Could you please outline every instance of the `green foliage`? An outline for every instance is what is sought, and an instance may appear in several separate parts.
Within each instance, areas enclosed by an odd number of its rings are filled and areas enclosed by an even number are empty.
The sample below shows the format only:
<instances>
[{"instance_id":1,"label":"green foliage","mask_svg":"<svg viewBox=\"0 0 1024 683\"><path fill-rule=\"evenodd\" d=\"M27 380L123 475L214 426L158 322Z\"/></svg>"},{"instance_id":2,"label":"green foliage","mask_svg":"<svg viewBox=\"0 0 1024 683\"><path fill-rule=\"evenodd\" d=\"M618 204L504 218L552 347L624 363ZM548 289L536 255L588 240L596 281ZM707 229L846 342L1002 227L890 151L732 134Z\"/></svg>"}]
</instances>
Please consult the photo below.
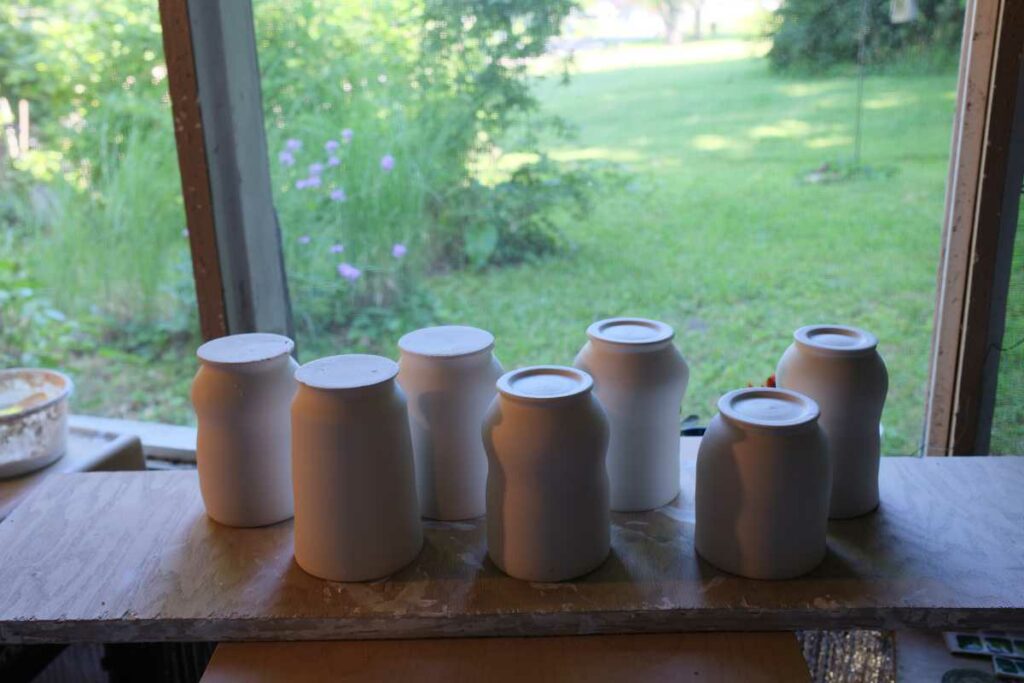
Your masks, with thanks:
<instances>
[{"instance_id":1,"label":"green foliage","mask_svg":"<svg viewBox=\"0 0 1024 683\"><path fill-rule=\"evenodd\" d=\"M450 215L445 216L445 220L462 226L462 242L455 251L473 268L513 265L563 251L568 243L560 224L564 218L583 220L589 212L594 189L597 184L611 186L611 177L618 173L605 165L595 164L569 166L555 162L543 154L538 162L524 164L513 171L507 179L490 187L472 179L449 204Z\"/></svg>"},{"instance_id":2,"label":"green foliage","mask_svg":"<svg viewBox=\"0 0 1024 683\"><path fill-rule=\"evenodd\" d=\"M294 310L304 335L299 348L317 347L317 336L328 334L360 347L376 335L382 345L395 325L434 319L431 299L422 290L422 275L433 269L510 262L553 251L557 229L547 211L581 191L580 172L567 170L562 184L557 164L545 163L541 181L536 170L525 167L494 187L480 183L471 174L475 158L496 153L495 141L527 118L532 122L516 151L532 151L541 130L562 131L559 121L541 116L528 79L527 60L540 55L573 4L567 0L468 3L452 0L378 0L362 6L309 0L293 13L268 0L255 5L276 204L281 221ZM361 271L354 279L338 275L342 265ZM396 243L407 250L399 260L391 253Z\"/></svg>"},{"instance_id":3,"label":"green foliage","mask_svg":"<svg viewBox=\"0 0 1024 683\"><path fill-rule=\"evenodd\" d=\"M19 263L9 258L0 259L0 367L29 366L58 366L64 363L67 353L81 344L81 335L77 324L70 320L39 292L38 283L32 279ZM5 253L13 253L12 241L9 235L4 244Z\"/></svg>"},{"instance_id":4,"label":"green foliage","mask_svg":"<svg viewBox=\"0 0 1024 683\"><path fill-rule=\"evenodd\" d=\"M773 42L767 58L776 69L796 69L812 72L825 71L834 66L857 61L863 0L786 0L772 17L768 33ZM890 21L890 0L868 0L868 31L866 37L866 59L873 64L893 63L912 57L918 60L931 54L937 55L940 67L948 67L955 62L963 28L963 0L918 0L919 16L914 22L894 24Z\"/></svg>"}]
</instances>

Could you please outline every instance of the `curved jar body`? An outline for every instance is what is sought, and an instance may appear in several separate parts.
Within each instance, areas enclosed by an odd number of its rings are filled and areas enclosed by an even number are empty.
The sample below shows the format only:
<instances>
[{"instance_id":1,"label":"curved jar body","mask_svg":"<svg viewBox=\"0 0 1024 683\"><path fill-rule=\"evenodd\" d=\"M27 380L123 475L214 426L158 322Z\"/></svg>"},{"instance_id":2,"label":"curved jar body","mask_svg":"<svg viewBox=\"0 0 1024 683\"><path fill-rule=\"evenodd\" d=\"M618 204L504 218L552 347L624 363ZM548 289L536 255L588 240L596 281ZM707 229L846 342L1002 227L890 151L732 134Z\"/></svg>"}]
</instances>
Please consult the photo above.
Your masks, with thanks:
<instances>
[{"instance_id":1,"label":"curved jar body","mask_svg":"<svg viewBox=\"0 0 1024 683\"><path fill-rule=\"evenodd\" d=\"M795 341L782 356L776 371L778 386L796 390L813 398L821 408L820 424L826 435L833 469L833 483L830 512L832 518L850 518L870 512L879 505L878 475L880 460L880 422L888 386L887 369L877 350L877 339L868 332L856 328L834 325L815 325L801 328L794 333Z\"/></svg>"},{"instance_id":2,"label":"curved jar body","mask_svg":"<svg viewBox=\"0 0 1024 683\"><path fill-rule=\"evenodd\" d=\"M407 397L410 428L416 467L416 480L421 513L424 517L441 520L456 520L480 517L485 513L485 496L487 461L481 437L481 426L485 412L496 394L495 383L502 373L502 368L492 353L494 337L483 330L460 326L443 326L423 329L403 336L399 343L401 354L398 381Z\"/></svg>"},{"instance_id":3,"label":"curved jar body","mask_svg":"<svg viewBox=\"0 0 1024 683\"><path fill-rule=\"evenodd\" d=\"M422 545L422 531L416 494L413 458L404 395L394 380L398 370L396 363L378 356L352 354L320 359L302 366L296 374L300 386L292 406L292 451L295 498L295 558L300 567L314 576L337 581L366 581L389 575L414 560Z\"/></svg>"},{"instance_id":4,"label":"curved jar body","mask_svg":"<svg viewBox=\"0 0 1024 683\"><path fill-rule=\"evenodd\" d=\"M540 366L506 373L498 382L498 394L484 419L483 436L489 462L487 481L487 535L489 555L498 567L511 576L530 581L561 581L585 574L600 565L608 555L610 544L610 517L607 476L604 462L608 439L607 421L599 403L591 396L592 379L579 370L554 366Z\"/></svg>"},{"instance_id":5,"label":"curved jar body","mask_svg":"<svg viewBox=\"0 0 1024 683\"><path fill-rule=\"evenodd\" d=\"M786 579L806 573L818 565L825 555L831 473L824 436L817 422L819 410L811 399L787 390L754 388L730 392L719 400L719 413L711 420L699 447L696 474L696 514L695 545L700 556L725 571L755 579Z\"/></svg>"},{"instance_id":6,"label":"curved jar body","mask_svg":"<svg viewBox=\"0 0 1024 683\"><path fill-rule=\"evenodd\" d=\"M205 507L210 517L225 525L245 527L268 525L293 517L293 501L290 466L290 404L296 390L294 375L297 365L290 355L294 345L290 339L278 335L255 333L218 338L202 345L197 352L201 365L192 384L191 397L198 421L196 456L200 487Z\"/></svg>"},{"instance_id":7,"label":"curved jar body","mask_svg":"<svg viewBox=\"0 0 1024 683\"><path fill-rule=\"evenodd\" d=\"M618 511L638 511L651 509L667 504L678 495L680 486L680 428L679 409L688 384L689 368L672 341L675 332L667 324L643 319L617 318L598 322L588 328L589 341L575 358L575 366L591 374L595 383L594 391L606 413L610 424L610 441L607 456L611 509Z\"/></svg>"}]
</instances>

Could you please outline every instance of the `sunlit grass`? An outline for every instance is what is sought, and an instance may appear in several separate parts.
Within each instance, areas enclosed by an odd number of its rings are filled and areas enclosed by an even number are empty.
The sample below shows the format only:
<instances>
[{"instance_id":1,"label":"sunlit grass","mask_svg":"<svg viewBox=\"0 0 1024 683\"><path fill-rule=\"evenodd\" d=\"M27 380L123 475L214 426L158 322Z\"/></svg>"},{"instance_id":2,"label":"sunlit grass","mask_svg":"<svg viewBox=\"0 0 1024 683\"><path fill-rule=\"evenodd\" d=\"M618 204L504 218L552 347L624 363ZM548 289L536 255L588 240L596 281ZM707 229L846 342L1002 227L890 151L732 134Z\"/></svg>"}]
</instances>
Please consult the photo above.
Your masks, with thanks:
<instances>
[{"instance_id":1,"label":"sunlit grass","mask_svg":"<svg viewBox=\"0 0 1024 683\"><path fill-rule=\"evenodd\" d=\"M579 127L576 140L549 140L546 148L557 159L601 159L621 163L631 174L622 186L604 189L589 220L564 224L577 250L564 258L483 273L463 272L436 278L431 283L446 319L481 325L497 334L497 353L508 368L533 363L569 363L585 339L585 327L599 317L629 314L663 319L675 327L680 348L692 365L691 385L682 410L708 419L721 392L767 378L798 325L837 320L875 331L890 370L890 393L884 417L887 453L913 453L920 443L940 232L956 73L924 76L868 76L865 89L863 161L881 171L838 184L807 184L802 177L825 163L843 162L852 155L856 85L852 78L793 79L772 75L764 60L750 56L764 46L736 41L710 41L676 48L640 45L579 56L582 72L565 88L549 79L538 85L545 107Z\"/></svg>"}]
</instances>

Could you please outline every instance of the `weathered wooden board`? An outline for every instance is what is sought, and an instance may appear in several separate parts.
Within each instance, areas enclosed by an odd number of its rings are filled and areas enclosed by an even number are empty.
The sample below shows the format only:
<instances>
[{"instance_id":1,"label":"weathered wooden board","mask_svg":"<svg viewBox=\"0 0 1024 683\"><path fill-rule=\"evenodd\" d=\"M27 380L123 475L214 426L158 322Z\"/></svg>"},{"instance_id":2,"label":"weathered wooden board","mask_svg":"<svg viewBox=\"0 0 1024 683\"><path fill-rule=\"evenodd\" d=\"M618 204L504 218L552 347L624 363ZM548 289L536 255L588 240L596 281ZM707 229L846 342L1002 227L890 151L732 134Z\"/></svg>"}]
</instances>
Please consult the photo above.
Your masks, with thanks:
<instances>
[{"instance_id":1,"label":"weathered wooden board","mask_svg":"<svg viewBox=\"0 0 1024 683\"><path fill-rule=\"evenodd\" d=\"M744 580L719 571L696 557L693 546L693 457L683 457L682 498L670 506L648 513L613 515L612 554L602 567L578 581L556 584L529 583L505 577L487 560L482 522L426 524L426 543L418 560L387 580L366 584L329 583L307 575L293 562L291 522L260 529L233 529L217 525L205 516L194 472L92 473L53 477L0 524L0 642L34 642L162 640L308 640L729 630L790 630L798 628L1024 627L1024 458L885 459L882 464L882 507L872 516L830 524L829 554L819 568L803 579L773 582Z\"/></svg>"},{"instance_id":2,"label":"weathered wooden board","mask_svg":"<svg viewBox=\"0 0 1024 683\"><path fill-rule=\"evenodd\" d=\"M590 683L634 682L655 683L692 681L696 683L796 683L810 678L795 634L779 632L774 633L701 633L589 636L546 638L480 638L379 641L232 643L219 645L203 676L202 683L298 683L342 680L366 683L414 681L418 683L447 683L451 681Z\"/></svg>"},{"instance_id":3,"label":"weathered wooden board","mask_svg":"<svg viewBox=\"0 0 1024 683\"><path fill-rule=\"evenodd\" d=\"M13 478L0 480L0 520L7 516L19 503L50 477L59 474L90 471L145 470L145 462L140 441L136 436L100 430L71 423L68 435L67 450L61 458L45 468ZM3 548L0 546L0 563L3 557Z\"/></svg>"}]
</instances>

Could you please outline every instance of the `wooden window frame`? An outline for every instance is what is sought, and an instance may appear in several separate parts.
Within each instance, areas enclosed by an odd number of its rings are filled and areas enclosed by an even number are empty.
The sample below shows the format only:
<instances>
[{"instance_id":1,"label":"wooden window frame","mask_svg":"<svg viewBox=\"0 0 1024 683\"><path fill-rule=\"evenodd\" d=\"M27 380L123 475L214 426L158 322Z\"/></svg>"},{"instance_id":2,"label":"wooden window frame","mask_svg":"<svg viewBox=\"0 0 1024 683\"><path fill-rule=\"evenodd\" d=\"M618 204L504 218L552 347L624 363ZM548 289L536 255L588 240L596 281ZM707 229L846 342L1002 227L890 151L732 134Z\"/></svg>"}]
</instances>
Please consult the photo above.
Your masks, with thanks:
<instances>
[{"instance_id":1,"label":"wooden window frame","mask_svg":"<svg viewBox=\"0 0 1024 683\"><path fill-rule=\"evenodd\" d=\"M947 455L987 452L989 440L1024 159L1024 69L1024 3L1020 0L967 0L939 267L924 437L925 453ZM292 334L291 310L277 218L273 206L251 1L159 0L164 45L202 335L206 339L250 330Z\"/></svg>"},{"instance_id":2,"label":"wooden window frame","mask_svg":"<svg viewBox=\"0 0 1024 683\"><path fill-rule=\"evenodd\" d=\"M160 0L159 5L181 179L193 264L201 331L204 340L242 332L274 332L293 336L291 311L277 216L273 204L251 1Z\"/></svg>"},{"instance_id":3,"label":"wooden window frame","mask_svg":"<svg viewBox=\"0 0 1024 683\"><path fill-rule=\"evenodd\" d=\"M924 442L927 455L963 455L988 453L1007 298L1024 165L1024 5L1020 0L969 0L966 13L937 288Z\"/></svg>"}]
</instances>

